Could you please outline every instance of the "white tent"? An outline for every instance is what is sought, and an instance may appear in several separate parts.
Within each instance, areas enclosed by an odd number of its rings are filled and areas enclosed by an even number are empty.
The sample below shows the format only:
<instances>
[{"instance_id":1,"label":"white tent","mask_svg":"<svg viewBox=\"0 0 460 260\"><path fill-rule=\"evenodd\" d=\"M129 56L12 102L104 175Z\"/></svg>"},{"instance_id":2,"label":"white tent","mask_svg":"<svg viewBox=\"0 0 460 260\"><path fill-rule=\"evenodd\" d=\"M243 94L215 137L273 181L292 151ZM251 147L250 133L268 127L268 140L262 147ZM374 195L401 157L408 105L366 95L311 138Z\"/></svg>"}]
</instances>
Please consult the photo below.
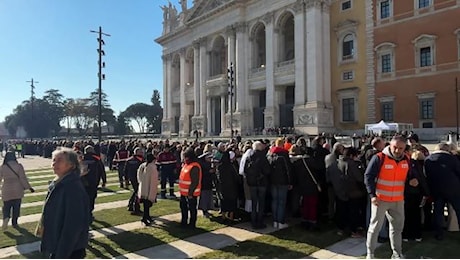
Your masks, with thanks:
<instances>
[{"instance_id":1,"label":"white tent","mask_svg":"<svg viewBox=\"0 0 460 260\"><path fill-rule=\"evenodd\" d=\"M395 131L397 130L397 126L393 125L395 124L391 124L385 123L382 119L379 123L369 126L368 130L375 131Z\"/></svg>"}]
</instances>

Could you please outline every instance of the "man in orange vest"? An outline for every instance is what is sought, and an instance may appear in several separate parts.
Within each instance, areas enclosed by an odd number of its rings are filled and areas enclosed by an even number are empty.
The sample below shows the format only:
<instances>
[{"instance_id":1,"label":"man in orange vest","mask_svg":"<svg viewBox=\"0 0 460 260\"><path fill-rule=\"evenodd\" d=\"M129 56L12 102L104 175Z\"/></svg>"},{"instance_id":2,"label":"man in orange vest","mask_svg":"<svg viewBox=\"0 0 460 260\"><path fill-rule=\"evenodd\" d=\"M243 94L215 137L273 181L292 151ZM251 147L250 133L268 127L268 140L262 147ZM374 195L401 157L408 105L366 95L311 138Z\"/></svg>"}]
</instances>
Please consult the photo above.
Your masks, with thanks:
<instances>
[{"instance_id":1,"label":"man in orange vest","mask_svg":"<svg viewBox=\"0 0 460 260\"><path fill-rule=\"evenodd\" d=\"M184 152L183 156L184 158L184 164L180 173L179 180L180 199L181 219L181 226L186 227L195 228L197 217L197 199L201 192L201 184L202 172L200 164L197 162L197 158L192 148L187 148ZM188 213L190 210L190 220L188 223Z\"/></svg>"},{"instance_id":2,"label":"man in orange vest","mask_svg":"<svg viewBox=\"0 0 460 260\"><path fill-rule=\"evenodd\" d=\"M390 225L390 240L393 253L392 258L395 259L403 258L402 249L402 233L404 225L404 190L407 176L410 168L409 159L405 153L406 145L406 141L404 137L400 136L394 136L391 141L390 145L371 159L365 173L365 185L371 199L371 217L367 237L367 258L374 258L374 253L377 243L378 235L384 221L386 215ZM419 185L416 179L408 183L413 186Z\"/></svg>"}]
</instances>

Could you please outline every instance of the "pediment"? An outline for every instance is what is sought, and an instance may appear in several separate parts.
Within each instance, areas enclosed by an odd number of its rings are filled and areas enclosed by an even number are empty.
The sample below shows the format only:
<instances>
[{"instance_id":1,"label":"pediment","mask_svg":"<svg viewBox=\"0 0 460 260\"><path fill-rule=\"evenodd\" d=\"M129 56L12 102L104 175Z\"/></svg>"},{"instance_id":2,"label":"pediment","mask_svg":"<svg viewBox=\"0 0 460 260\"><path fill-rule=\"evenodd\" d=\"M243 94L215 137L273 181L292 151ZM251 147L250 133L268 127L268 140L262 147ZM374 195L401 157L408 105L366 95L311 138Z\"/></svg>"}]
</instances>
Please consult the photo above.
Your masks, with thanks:
<instances>
[{"instance_id":1,"label":"pediment","mask_svg":"<svg viewBox=\"0 0 460 260\"><path fill-rule=\"evenodd\" d=\"M223 6L228 3L234 1L232 0L198 0L198 1L190 11L190 12L187 18L187 21L190 21L200 17L208 14L222 6Z\"/></svg>"},{"instance_id":2,"label":"pediment","mask_svg":"<svg viewBox=\"0 0 460 260\"><path fill-rule=\"evenodd\" d=\"M357 28L358 24L359 26L359 21L350 19L346 19L346 20L340 22L336 25L335 30L337 31L345 29L353 28Z\"/></svg>"}]
</instances>

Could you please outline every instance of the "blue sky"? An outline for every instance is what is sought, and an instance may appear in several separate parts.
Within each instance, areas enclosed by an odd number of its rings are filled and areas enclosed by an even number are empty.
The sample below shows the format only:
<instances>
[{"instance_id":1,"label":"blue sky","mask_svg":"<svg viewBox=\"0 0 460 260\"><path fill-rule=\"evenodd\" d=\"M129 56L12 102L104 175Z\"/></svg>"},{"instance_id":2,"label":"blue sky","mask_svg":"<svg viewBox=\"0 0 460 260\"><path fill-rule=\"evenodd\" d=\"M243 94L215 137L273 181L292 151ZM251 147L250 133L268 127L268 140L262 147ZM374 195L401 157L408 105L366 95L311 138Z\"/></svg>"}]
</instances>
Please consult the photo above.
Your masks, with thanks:
<instances>
[{"instance_id":1,"label":"blue sky","mask_svg":"<svg viewBox=\"0 0 460 260\"><path fill-rule=\"evenodd\" d=\"M167 4L168 0L0 0L0 122L22 101L30 98L30 83L26 83L33 77L37 82L35 92L37 97L42 97L44 92L49 89L58 89L65 97L79 98L88 97L90 92L98 87L97 68L97 35L89 32L100 27L112 36L104 38L106 44L103 48L106 54L103 58L106 64L106 79L103 83L103 89L107 95L112 108L117 114L131 104L138 102L149 103L154 88L162 93L163 79L161 52L161 46L153 41L162 33L162 11L159 6ZM171 2L180 10L178 1Z\"/></svg>"}]
</instances>

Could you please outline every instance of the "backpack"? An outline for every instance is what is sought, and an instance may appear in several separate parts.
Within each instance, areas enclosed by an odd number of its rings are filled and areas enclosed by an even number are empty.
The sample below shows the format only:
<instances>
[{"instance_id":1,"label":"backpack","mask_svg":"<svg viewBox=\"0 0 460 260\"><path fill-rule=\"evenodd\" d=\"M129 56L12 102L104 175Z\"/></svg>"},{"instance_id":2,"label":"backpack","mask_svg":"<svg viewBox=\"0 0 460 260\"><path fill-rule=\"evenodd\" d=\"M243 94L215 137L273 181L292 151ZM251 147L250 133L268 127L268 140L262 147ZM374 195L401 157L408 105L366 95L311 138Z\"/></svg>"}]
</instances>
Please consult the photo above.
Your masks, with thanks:
<instances>
[{"instance_id":1,"label":"backpack","mask_svg":"<svg viewBox=\"0 0 460 260\"><path fill-rule=\"evenodd\" d=\"M257 169L257 164L260 159L254 159L253 155L252 155L246 159L244 169L247 184L250 186L255 186L260 185L262 180L263 180L264 176L261 170L262 169Z\"/></svg>"},{"instance_id":2,"label":"backpack","mask_svg":"<svg viewBox=\"0 0 460 260\"><path fill-rule=\"evenodd\" d=\"M373 146L369 144L367 144L362 151L362 153L360 155L359 159L361 163L364 167L367 167L367 160L366 155L368 151L373 149Z\"/></svg>"}]
</instances>

